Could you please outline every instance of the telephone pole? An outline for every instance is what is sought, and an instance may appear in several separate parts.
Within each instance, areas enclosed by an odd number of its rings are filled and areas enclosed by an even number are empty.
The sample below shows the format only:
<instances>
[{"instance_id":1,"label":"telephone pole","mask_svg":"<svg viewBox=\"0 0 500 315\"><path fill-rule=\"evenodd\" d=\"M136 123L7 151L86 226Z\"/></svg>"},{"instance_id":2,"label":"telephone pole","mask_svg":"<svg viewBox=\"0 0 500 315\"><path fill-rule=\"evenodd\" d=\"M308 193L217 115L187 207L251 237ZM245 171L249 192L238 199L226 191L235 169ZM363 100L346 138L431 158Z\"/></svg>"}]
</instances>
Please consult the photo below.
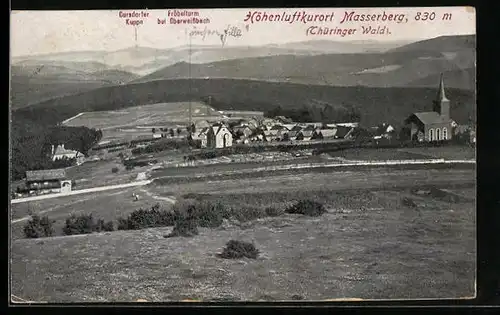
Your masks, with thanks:
<instances>
[{"instance_id":1,"label":"telephone pole","mask_svg":"<svg viewBox=\"0 0 500 315\"><path fill-rule=\"evenodd\" d=\"M188 68L189 75L188 73L189 87L189 116L188 129L189 135L191 138L192 134L192 105L191 98L192 86L191 67L191 41L192 37L189 33L189 55L188 59L189 63Z\"/></svg>"}]
</instances>

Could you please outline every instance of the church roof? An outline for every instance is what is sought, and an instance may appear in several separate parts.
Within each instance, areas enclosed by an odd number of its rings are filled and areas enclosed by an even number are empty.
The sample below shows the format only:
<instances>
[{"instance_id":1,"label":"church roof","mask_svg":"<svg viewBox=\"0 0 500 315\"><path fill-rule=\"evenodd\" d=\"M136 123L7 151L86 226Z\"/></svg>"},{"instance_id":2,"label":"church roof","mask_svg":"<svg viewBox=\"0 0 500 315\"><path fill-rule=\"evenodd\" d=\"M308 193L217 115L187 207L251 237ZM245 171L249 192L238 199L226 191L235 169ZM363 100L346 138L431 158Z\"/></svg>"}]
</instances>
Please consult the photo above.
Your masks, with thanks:
<instances>
[{"instance_id":1,"label":"church roof","mask_svg":"<svg viewBox=\"0 0 500 315\"><path fill-rule=\"evenodd\" d=\"M419 112L412 115L415 115L422 123L426 124L443 123L447 123L451 120L440 115L439 113L435 112Z\"/></svg>"}]
</instances>

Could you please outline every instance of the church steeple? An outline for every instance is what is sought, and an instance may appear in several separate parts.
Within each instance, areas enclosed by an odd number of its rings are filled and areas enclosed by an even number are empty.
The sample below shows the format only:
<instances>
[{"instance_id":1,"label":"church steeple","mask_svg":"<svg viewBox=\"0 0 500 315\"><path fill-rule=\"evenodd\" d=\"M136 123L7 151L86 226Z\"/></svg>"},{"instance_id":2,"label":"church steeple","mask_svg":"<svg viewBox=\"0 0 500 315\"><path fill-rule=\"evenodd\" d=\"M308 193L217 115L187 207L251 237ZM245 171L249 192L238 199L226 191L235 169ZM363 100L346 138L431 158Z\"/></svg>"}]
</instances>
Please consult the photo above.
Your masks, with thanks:
<instances>
[{"instance_id":1,"label":"church steeple","mask_svg":"<svg viewBox=\"0 0 500 315\"><path fill-rule=\"evenodd\" d=\"M440 102L445 101L449 101L446 96L445 92L444 83L444 75L442 74L441 73L439 86L438 91L438 93L436 101Z\"/></svg>"},{"instance_id":2,"label":"church steeple","mask_svg":"<svg viewBox=\"0 0 500 315\"><path fill-rule=\"evenodd\" d=\"M450 117L450 102L448 98L446 97L444 83L444 75L442 74L441 73L437 96L433 103L434 103L434 107L433 110L438 113L444 118L447 119L451 118Z\"/></svg>"}]
</instances>

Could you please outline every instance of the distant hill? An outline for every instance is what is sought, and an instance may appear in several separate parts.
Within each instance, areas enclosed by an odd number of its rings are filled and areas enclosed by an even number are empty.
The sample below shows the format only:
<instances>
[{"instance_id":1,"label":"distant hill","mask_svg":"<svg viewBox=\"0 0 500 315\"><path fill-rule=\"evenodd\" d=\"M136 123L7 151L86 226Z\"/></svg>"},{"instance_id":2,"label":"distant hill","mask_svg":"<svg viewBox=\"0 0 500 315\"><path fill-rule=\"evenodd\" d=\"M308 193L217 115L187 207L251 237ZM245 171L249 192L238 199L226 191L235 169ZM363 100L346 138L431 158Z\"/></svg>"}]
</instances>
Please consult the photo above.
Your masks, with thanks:
<instances>
[{"instance_id":1,"label":"distant hill","mask_svg":"<svg viewBox=\"0 0 500 315\"><path fill-rule=\"evenodd\" d=\"M212 95L212 106L220 110L253 110L266 111L278 106L285 108L298 108L320 104L327 104L334 107L349 106L358 109L361 114L362 124L375 125L381 122L387 122L398 125L412 112L431 110L433 100L437 93L436 88L408 88L404 87L376 88L358 86L350 87L341 87L297 84L227 79L201 80L160 80L137 84L131 84L101 88L79 94L53 99L13 111L13 116L44 124L54 124L84 111L111 110L154 103L196 100L202 100ZM470 116L475 117L475 101L473 92L448 88L447 94L452 103L452 117L458 122L466 123Z\"/></svg>"},{"instance_id":2,"label":"distant hill","mask_svg":"<svg viewBox=\"0 0 500 315\"><path fill-rule=\"evenodd\" d=\"M46 63L67 63L75 61L89 63L99 63L112 68L144 75L173 64L180 62L205 63L232 59L279 55L283 54L304 55L331 53L350 53L379 52L403 45L407 42L340 42L321 40L281 44L257 46L236 46L194 45L190 47L186 45L169 49L159 49L147 47L132 47L110 52L101 51L69 52L20 57L13 58L13 63L26 62L34 62L38 64L42 61Z\"/></svg>"},{"instance_id":3,"label":"distant hill","mask_svg":"<svg viewBox=\"0 0 500 315\"><path fill-rule=\"evenodd\" d=\"M123 71L108 69L104 64L92 63L87 64L83 62L74 63L66 62L49 62L45 64L37 63L33 61L19 63L11 67L11 104L12 108L17 108L30 105L33 103L60 96L75 94L106 86L126 83L137 78L137 75Z\"/></svg>"},{"instance_id":4,"label":"distant hill","mask_svg":"<svg viewBox=\"0 0 500 315\"><path fill-rule=\"evenodd\" d=\"M476 35L457 35L455 36L442 36L426 40L419 41L389 50L389 52L404 52L416 50L422 51L443 52L454 52L464 50L476 50Z\"/></svg>"},{"instance_id":5,"label":"distant hill","mask_svg":"<svg viewBox=\"0 0 500 315\"><path fill-rule=\"evenodd\" d=\"M402 86L413 85L415 81L421 84L427 82L425 86L435 86L436 82L426 81L425 78L433 77L441 73L455 73L475 67L475 48L471 43L476 36L442 37L410 44L384 52L371 53L367 52L362 53L308 54L310 55L290 54L233 59L202 64L191 64L182 62L166 67L148 75L142 77L134 82L144 82L160 79L189 78L230 78L263 80L275 82L283 82L309 84L320 84L340 86L352 86L359 85L375 87ZM455 86L456 80L451 79L448 86L473 90L475 85L464 85L464 80ZM325 44L318 40L314 46L319 47ZM439 46L442 51L434 48ZM363 47L370 47L369 43ZM299 47L307 44L303 43ZM470 80L475 81L474 77Z\"/></svg>"},{"instance_id":6,"label":"distant hill","mask_svg":"<svg viewBox=\"0 0 500 315\"><path fill-rule=\"evenodd\" d=\"M446 78L445 85L449 87L453 87L457 88L470 90L470 88L476 86L476 72L475 68L470 68L463 70L456 70L444 72L444 77ZM409 83L408 86L417 87L422 87L431 86L436 84L436 82L439 82L440 76L439 74L432 74L432 75L419 79Z\"/></svg>"},{"instance_id":7,"label":"distant hill","mask_svg":"<svg viewBox=\"0 0 500 315\"><path fill-rule=\"evenodd\" d=\"M339 42L322 40L254 47L184 46L171 49L159 49L144 47L133 47L111 52L73 52L14 58L12 67L11 96L12 108L18 108L56 97L84 92L105 86L125 84L129 82L139 83L157 80L188 78L218 79L222 78L239 79L319 85L385 87L424 86L433 87L437 84L436 77L443 72L448 87L473 90L475 86L475 36L446 36L405 45L401 42L387 42L365 41Z\"/></svg>"}]
</instances>

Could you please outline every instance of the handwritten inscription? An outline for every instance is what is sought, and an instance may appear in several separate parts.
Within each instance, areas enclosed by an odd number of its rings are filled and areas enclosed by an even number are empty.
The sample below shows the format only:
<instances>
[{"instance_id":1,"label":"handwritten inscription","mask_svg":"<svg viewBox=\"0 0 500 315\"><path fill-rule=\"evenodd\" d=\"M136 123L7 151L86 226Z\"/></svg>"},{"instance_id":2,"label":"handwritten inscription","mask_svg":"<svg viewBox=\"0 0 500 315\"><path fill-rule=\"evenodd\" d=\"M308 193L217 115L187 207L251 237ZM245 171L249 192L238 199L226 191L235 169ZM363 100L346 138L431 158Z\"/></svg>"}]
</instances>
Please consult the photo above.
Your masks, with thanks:
<instances>
[{"instance_id":1,"label":"handwritten inscription","mask_svg":"<svg viewBox=\"0 0 500 315\"><path fill-rule=\"evenodd\" d=\"M221 31L214 29L210 29L206 27L199 29L195 27L191 31L186 31L189 37L196 37L200 38L204 40L208 37L213 36L217 36L220 40L223 47L225 45L228 37L238 38L243 35L243 31L240 27L232 25L228 25L225 29ZM246 31L248 31L248 27L245 27Z\"/></svg>"},{"instance_id":2,"label":"handwritten inscription","mask_svg":"<svg viewBox=\"0 0 500 315\"><path fill-rule=\"evenodd\" d=\"M141 25L144 23L144 19L149 17L149 12L143 11L128 11L130 12L124 11L119 11L119 17L123 19L124 19L126 25L137 26L137 25Z\"/></svg>"}]
</instances>

